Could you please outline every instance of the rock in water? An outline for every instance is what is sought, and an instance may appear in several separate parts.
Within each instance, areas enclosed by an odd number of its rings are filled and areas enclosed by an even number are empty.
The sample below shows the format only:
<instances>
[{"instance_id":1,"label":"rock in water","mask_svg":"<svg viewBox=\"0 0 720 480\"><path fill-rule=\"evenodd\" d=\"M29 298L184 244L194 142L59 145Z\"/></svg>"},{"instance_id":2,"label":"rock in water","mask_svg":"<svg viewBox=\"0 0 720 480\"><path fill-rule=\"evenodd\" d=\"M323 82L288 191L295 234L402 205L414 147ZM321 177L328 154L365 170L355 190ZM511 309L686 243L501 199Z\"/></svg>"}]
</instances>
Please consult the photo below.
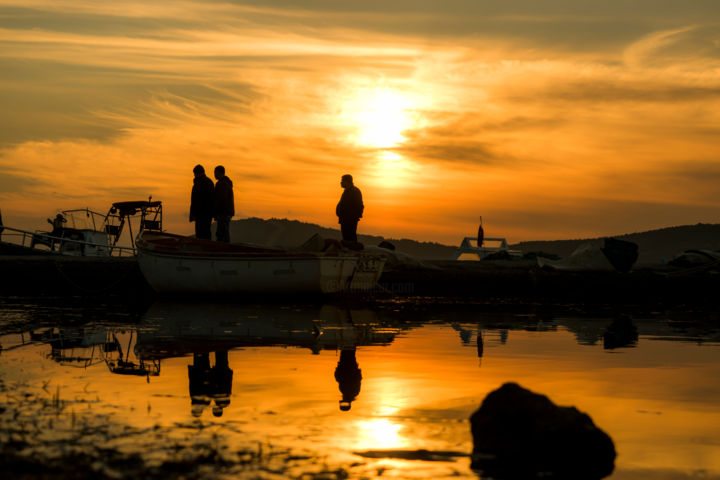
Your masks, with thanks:
<instances>
[{"instance_id":1,"label":"rock in water","mask_svg":"<svg viewBox=\"0 0 720 480\"><path fill-rule=\"evenodd\" d=\"M573 407L561 407L554 404L546 396L534 393L514 383L506 383L496 390L488 394L480 407L470 418L474 445L471 467L497 479L529 479L541 477L547 479L600 480L613 472L616 453L613 442L609 436L594 425L590 417Z\"/></svg>"}]
</instances>

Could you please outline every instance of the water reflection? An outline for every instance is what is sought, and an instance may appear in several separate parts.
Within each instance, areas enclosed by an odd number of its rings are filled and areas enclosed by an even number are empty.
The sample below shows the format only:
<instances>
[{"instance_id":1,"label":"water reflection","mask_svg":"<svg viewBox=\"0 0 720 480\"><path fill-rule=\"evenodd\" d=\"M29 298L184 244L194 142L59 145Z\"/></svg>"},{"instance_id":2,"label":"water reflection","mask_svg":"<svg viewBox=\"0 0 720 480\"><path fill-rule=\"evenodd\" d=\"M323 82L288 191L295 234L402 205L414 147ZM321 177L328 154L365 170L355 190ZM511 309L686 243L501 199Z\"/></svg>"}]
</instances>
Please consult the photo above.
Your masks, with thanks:
<instances>
[{"instance_id":1,"label":"water reflection","mask_svg":"<svg viewBox=\"0 0 720 480\"><path fill-rule=\"evenodd\" d=\"M338 383L342 397L339 402L341 411L347 411L351 409L351 404L356 398L360 392L362 378L362 374L356 359L356 349L353 347L346 347L341 350L340 357L338 364L335 370L335 378Z\"/></svg>"},{"instance_id":2,"label":"water reflection","mask_svg":"<svg viewBox=\"0 0 720 480\"><path fill-rule=\"evenodd\" d=\"M30 308L21 316L0 312L0 379L5 385L38 384L37 392L59 390L63 398L91 398L93 410L123 417L129 425L149 431L157 424L178 428L192 422L217 427L223 436L242 430L236 442L255 441L308 446L351 464L358 459L335 454L392 449L469 452L471 448L467 419L488 392L509 380L550 395L560 405L575 405L587 413L616 440L620 459L614 478L635 478L628 471L692 470L694 464L713 472L720 470L716 455L720 437L709 426L720 419L714 407L720 399L720 391L711 379L720 374L720 330L717 323L670 316L613 315L599 316L497 312L484 312L474 306L398 306L391 304L361 307L341 305L299 306L211 304L159 302L129 321L109 321L101 315L62 317L55 324L47 313L36 317ZM470 479L472 474L457 461L449 468ZM409 473L417 467L392 463L393 467Z\"/></svg>"},{"instance_id":3,"label":"water reflection","mask_svg":"<svg viewBox=\"0 0 720 480\"><path fill-rule=\"evenodd\" d=\"M104 354L105 362L111 372L115 374L124 375L143 376L147 378L148 384L151 376L158 376L160 373L160 362L156 359L152 359L148 361L137 356L137 341L138 335L135 330L120 330L108 329L107 334L107 340L104 345Z\"/></svg>"},{"instance_id":4,"label":"water reflection","mask_svg":"<svg viewBox=\"0 0 720 480\"><path fill-rule=\"evenodd\" d=\"M230 403L230 396L232 392L232 379L233 371L229 367L227 350L215 351L215 364L210 367L210 355L206 353L194 353L192 365L188 365L189 390L191 401L191 410L193 417L199 417L205 408L212 405L212 414L216 417L222 416L224 410Z\"/></svg>"},{"instance_id":5,"label":"water reflection","mask_svg":"<svg viewBox=\"0 0 720 480\"><path fill-rule=\"evenodd\" d=\"M638 338L638 329L633 323L631 318L623 316L615 319L607 326L603 335L603 347L610 350L618 348L629 347L633 347L636 345Z\"/></svg>"},{"instance_id":6,"label":"water reflection","mask_svg":"<svg viewBox=\"0 0 720 480\"><path fill-rule=\"evenodd\" d=\"M324 350L339 350L339 358L333 375L340 391L339 407L340 411L348 411L360 393L362 376L356 355L358 346L389 345L400 328L392 322L380 322L376 313L368 309L355 309L324 305L313 313L307 309L277 308L260 309L250 306L164 303L156 303L143 316L138 327L137 344L133 347L140 366L150 361L157 365L163 359L188 355L193 355L193 363L188 366L189 389L193 416L198 418L207 407L211 407L212 414L219 418L230 404L233 371L228 364L228 350L246 347L273 346L307 348L313 356ZM210 366L210 354L214 354L215 364Z\"/></svg>"}]
</instances>

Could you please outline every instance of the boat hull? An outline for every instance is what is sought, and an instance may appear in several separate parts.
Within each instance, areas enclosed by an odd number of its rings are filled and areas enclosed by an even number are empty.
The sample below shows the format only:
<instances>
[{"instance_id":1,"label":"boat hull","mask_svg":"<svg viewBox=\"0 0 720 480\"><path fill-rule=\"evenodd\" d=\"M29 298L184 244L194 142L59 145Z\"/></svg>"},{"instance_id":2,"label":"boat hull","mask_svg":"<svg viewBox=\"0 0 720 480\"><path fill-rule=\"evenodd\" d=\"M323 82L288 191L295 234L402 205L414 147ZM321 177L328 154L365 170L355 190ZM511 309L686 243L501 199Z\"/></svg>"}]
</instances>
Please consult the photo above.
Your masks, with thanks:
<instances>
[{"instance_id":1,"label":"boat hull","mask_svg":"<svg viewBox=\"0 0 720 480\"><path fill-rule=\"evenodd\" d=\"M149 285L158 293L198 293L203 294L232 293L334 293L353 289L366 290L373 287L379 278L385 261L384 257L351 252L290 252L283 250L250 245L216 242L160 232L143 232L136 241L138 249L138 264Z\"/></svg>"},{"instance_id":2,"label":"boat hull","mask_svg":"<svg viewBox=\"0 0 720 480\"><path fill-rule=\"evenodd\" d=\"M140 250L138 256L139 266L149 284L158 292L177 293L215 293L254 292L261 293L284 292L333 293L348 289L358 262L358 257L268 257L242 258L185 257L178 255L166 255Z\"/></svg>"}]
</instances>

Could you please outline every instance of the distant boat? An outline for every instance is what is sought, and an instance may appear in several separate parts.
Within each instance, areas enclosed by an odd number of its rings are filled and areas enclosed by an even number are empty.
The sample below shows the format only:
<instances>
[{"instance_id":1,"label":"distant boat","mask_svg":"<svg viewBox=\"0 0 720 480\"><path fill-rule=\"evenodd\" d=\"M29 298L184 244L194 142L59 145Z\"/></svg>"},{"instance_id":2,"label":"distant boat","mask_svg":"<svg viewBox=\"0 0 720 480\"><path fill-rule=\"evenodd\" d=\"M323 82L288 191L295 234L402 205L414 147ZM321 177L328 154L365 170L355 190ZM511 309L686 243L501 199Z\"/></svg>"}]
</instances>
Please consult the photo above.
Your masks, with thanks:
<instances>
[{"instance_id":1,"label":"distant boat","mask_svg":"<svg viewBox=\"0 0 720 480\"><path fill-rule=\"evenodd\" d=\"M144 231L137 237L138 261L142 273L152 288L159 293L334 293L346 291L372 289L380 277L385 261L385 257L366 253L334 249L321 252L291 251L244 244L231 244L153 231Z\"/></svg>"},{"instance_id":2,"label":"distant boat","mask_svg":"<svg viewBox=\"0 0 720 480\"><path fill-rule=\"evenodd\" d=\"M6 226L1 227L0 254L18 255L35 254L94 257L134 256L136 252L134 241L133 221L138 232L162 229L162 206L161 201L126 201L113 203L106 214L93 211L88 208L62 211L56 215L54 219L47 219L53 226L53 231L29 231ZM129 246L120 245L119 241L126 228L129 232Z\"/></svg>"}]
</instances>

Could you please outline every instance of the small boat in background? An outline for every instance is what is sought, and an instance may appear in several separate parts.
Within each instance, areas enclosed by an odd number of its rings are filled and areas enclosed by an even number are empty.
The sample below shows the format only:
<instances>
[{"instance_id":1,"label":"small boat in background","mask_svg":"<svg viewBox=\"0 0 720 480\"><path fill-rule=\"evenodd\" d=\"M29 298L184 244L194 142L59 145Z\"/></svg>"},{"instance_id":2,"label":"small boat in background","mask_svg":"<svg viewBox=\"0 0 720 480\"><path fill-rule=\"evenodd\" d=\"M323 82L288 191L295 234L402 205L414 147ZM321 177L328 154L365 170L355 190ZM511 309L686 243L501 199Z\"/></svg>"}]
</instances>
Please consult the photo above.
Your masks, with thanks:
<instances>
[{"instance_id":1,"label":"small boat in background","mask_svg":"<svg viewBox=\"0 0 720 480\"><path fill-rule=\"evenodd\" d=\"M136 252L134 227L139 232L146 230L162 230L162 206L161 201L126 201L113 203L106 214L93 211L88 208L62 211L48 221L53 227L52 231L30 231L4 226L0 231L2 235L0 242L0 254L22 255L27 254L50 254L68 256L101 257L134 256ZM125 238L125 245L121 245L121 238ZM126 230L129 235L122 236Z\"/></svg>"},{"instance_id":2,"label":"small boat in background","mask_svg":"<svg viewBox=\"0 0 720 480\"><path fill-rule=\"evenodd\" d=\"M331 293L368 290L374 287L380 277L385 261L383 256L332 248L320 252L304 251L293 251L242 244L231 244L160 232L145 230L136 239L139 266L146 280L155 291L161 293Z\"/></svg>"}]
</instances>

